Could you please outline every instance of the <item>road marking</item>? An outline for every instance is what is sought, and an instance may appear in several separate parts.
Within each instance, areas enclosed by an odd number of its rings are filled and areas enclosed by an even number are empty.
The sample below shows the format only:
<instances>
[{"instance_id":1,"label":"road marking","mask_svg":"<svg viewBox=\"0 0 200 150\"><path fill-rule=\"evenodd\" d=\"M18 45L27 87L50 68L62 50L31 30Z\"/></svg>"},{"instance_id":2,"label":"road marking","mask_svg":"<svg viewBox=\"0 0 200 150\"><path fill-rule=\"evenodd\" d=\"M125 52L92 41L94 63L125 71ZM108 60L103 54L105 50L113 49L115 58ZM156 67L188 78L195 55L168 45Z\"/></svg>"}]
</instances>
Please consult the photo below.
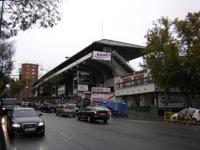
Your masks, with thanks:
<instances>
[{"instance_id":1,"label":"road marking","mask_svg":"<svg viewBox=\"0 0 200 150\"><path fill-rule=\"evenodd\" d=\"M69 136L65 134L61 133L59 134L69 140L73 139Z\"/></svg>"}]
</instances>

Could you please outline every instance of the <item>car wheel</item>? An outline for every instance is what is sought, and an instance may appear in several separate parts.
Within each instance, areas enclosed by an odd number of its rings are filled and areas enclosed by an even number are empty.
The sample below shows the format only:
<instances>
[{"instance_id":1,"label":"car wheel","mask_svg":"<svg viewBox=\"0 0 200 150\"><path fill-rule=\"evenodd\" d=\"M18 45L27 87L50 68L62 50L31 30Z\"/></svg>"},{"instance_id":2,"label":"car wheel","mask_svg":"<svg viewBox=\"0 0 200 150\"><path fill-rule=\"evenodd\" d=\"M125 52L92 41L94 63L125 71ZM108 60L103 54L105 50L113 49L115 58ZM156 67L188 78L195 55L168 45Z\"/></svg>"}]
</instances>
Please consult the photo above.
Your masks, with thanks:
<instances>
[{"instance_id":1,"label":"car wheel","mask_svg":"<svg viewBox=\"0 0 200 150\"><path fill-rule=\"evenodd\" d=\"M11 139L14 138L14 134L13 131L10 130L9 132L9 136Z\"/></svg>"},{"instance_id":2,"label":"car wheel","mask_svg":"<svg viewBox=\"0 0 200 150\"><path fill-rule=\"evenodd\" d=\"M195 124L197 123L197 120L194 118L192 118L192 123Z\"/></svg>"},{"instance_id":3,"label":"car wheel","mask_svg":"<svg viewBox=\"0 0 200 150\"><path fill-rule=\"evenodd\" d=\"M107 124L108 120L106 119L105 118L104 123Z\"/></svg>"},{"instance_id":4,"label":"car wheel","mask_svg":"<svg viewBox=\"0 0 200 150\"><path fill-rule=\"evenodd\" d=\"M45 136L45 131L44 131L39 135L44 136Z\"/></svg>"},{"instance_id":5,"label":"car wheel","mask_svg":"<svg viewBox=\"0 0 200 150\"><path fill-rule=\"evenodd\" d=\"M172 117L172 121L176 121L177 120L176 117Z\"/></svg>"},{"instance_id":6,"label":"car wheel","mask_svg":"<svg viewBox=\"0 0 200 150\"><path fill-rule=\"evenodd\" d=\"M72 116L75 118L75 115Z\"/></svg>"},{"instance_id":7,"label":"car wheel","mask_svg":"<svg viewBox=\"0 0 200 150\"><path fill-rule=\"evenodd\" d=\"M80 115L77 115L77 118L80 122L81 119Z\"/></svg>"}]
</instances>

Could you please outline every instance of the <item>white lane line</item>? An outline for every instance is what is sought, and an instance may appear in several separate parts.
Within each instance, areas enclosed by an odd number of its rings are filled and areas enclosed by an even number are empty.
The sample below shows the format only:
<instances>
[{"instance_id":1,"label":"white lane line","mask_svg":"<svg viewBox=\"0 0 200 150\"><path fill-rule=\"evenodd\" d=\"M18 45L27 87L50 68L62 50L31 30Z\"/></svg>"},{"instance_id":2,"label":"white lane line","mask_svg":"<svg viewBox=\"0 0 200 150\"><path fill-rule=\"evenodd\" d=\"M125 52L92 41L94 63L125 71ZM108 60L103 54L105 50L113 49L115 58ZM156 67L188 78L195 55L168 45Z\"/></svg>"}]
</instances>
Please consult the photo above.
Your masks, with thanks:
<instances>
[{"instance_id":1,"label":"white lane line","mask_svg":"<svg viewBox=\"0 0 200 150\"><path fill-rule=\"evenodd\" d=\"M65 134L61 133L60 134L60 135L69 140L73 139L69 136Z\"/></svg>"}]
</instances>

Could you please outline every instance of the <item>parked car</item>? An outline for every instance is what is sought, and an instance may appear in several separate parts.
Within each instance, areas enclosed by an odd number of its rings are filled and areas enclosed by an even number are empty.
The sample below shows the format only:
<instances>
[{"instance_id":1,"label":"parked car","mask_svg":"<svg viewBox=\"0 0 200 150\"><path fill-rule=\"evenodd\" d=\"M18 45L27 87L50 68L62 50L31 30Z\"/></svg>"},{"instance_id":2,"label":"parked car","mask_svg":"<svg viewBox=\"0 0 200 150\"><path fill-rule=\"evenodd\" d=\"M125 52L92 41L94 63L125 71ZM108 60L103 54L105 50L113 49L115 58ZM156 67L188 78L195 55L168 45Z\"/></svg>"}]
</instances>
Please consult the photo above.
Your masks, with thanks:
<instances>
[{"instance_id":1,"label":"parked car","mask_svg":"<svg viewBox=\"0 0 200 150\"><path fill-rule=\"evenodd\" d=\"M3 113L4 114L8 114L13 111L13 110L16 105L17 99L15 98L4 98L0 100L1 102L0 103L0 107L2 108L0 108Z\"/></svg>"},{"instance_id":2,"label":"parked car","mask_svg":"<svg viewBox=\"0 0 200 150\"><path fill-rule=\"evenodd\" d=\"M84 119L88 121L89 122L93 122L97 120L103 120L104 124L105 122L106 124L109 119L111 115L111 111L108 109L104 107L94 106L89 106L85 107L85 109L81 110L77 113L77 115L78 120Z\"/></svg>"},{"instance_id":3,"label":"parked car","mask_svg":"<svg viewBox=\"0 0 200 150\"><path fill-rule=\"evenodd\" d=\"M51 113L56 112L56 106L53 104L48 104L46 111L47 112Z\"/></svg>"},{"instance_id":4,"label":"parked car","mask_svg":"<svg viewBox=\"0 0 200 150\"><path fill-rule=\"evenodd\" d=\"M188 109L184 109L180 111L179 112L174 114L171 116L171 120L189 120L193 122L194 123L200 122L200 109L192 108L186 108Z\"/></svg>"},{"instance_id":5,"label":"parked car","mask_svg":"<svg viewBox=\"0 0 200 150\"><path fill-rule=\"evenodd\" d=\"M76 106L73 104L67 103L65 104L61 104L57 106L56 111L56 115L68 116L72 116L75 117L76 115Z\"/></svg>"},{"instance_id":6,"label":"parked car","mask_svg":"<svg viewBox=\"0 0 200 150\"><path fill-rule=\"evenodd\" d=\"M42 114L39 114L39 116L33 108L29 108L17 107L15 108L14 109L12 115L8 117L8 121L7 125L8 133L11 138L13 138L15 134L32 133L37 133L43 136L44 136L45 132L45 124L44 120L40 117Z\"/></svg>"}]
</instances>

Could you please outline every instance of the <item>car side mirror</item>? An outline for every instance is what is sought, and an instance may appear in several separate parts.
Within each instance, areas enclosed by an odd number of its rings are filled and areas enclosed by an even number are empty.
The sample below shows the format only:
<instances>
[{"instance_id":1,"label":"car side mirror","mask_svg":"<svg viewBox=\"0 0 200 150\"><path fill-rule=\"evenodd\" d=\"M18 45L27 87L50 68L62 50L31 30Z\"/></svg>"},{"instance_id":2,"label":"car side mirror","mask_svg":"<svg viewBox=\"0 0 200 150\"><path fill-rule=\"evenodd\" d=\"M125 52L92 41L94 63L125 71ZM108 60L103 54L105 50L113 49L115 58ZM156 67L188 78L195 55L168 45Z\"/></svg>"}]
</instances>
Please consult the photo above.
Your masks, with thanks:
<instances>
[{"instance_id":1,"label":"car side mirror","mask_svg":"<svg viewBox=\"0 0 200 150\"><path fill-rule=\"evenodd\" d=\"M40 116L44 115L40 113L39 116Z\"/></svg>"}]
</instances>

